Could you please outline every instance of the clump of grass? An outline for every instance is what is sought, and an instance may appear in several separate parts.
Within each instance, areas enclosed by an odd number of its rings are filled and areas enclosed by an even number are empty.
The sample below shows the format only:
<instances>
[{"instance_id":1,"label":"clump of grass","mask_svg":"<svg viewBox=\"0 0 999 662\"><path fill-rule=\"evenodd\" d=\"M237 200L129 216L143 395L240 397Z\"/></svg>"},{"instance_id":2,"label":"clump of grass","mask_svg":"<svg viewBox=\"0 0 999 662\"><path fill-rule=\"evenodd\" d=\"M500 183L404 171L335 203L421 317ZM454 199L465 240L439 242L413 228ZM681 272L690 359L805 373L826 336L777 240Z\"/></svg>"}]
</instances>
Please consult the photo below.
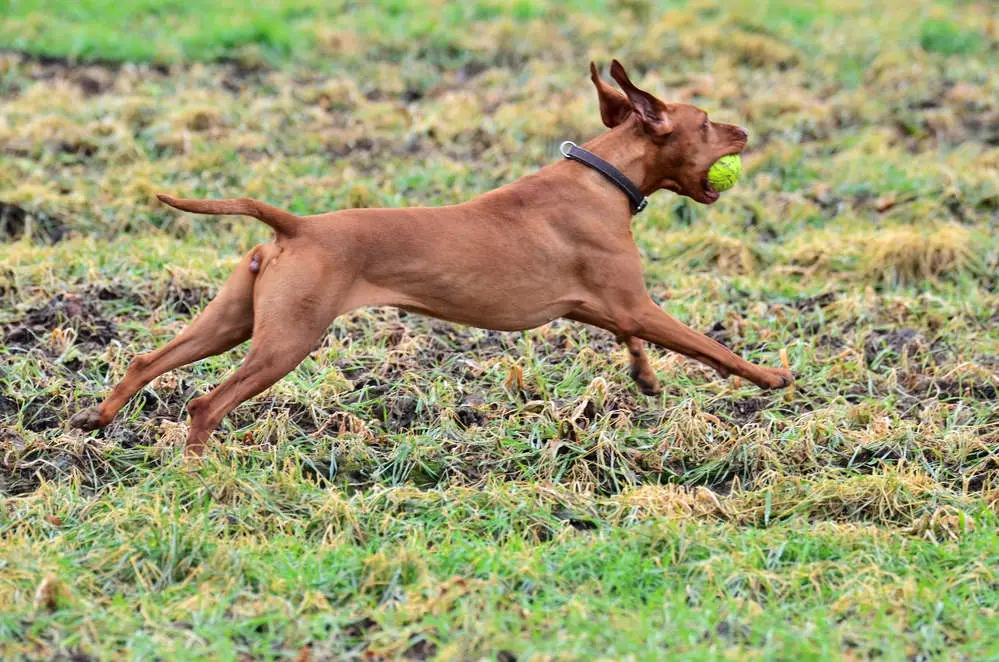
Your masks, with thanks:
<instances>
[{"instance_id":1,"label":"clump of grass","mask_svg":"<svg viewBox=\"0 0 999 662\"><path fill-rule=\"evenodd\" d=\"M767 67L786 68L794 65L799 57L795 49L771 36L757 33L749 33L742 31L725 31L719 39L719 46L732 53L738 62L756 67Z\"/></svg>"},{"instance_id":2,"label":"clump of grass","mask_svg":"<svg viewBox=\"0 0 999 662\"><path fill-rule=\"evenodd\" d=\"M827 231L814 233L796 239L786 250L786 263L777 267L783 271L808 276L849 272L856 261L855 257L856 249L853 241L844 237L841 233Z\"/></svg>"},{"instance_id":3,"label":"clump of grass","mask_svg":"<svg viewBox=\"0 0 999 662\"><path fill-rule=\"evenodd\" d=\"M731 275L752 273L756 267L758 256L752 245L735 237L716 233L689 232L672 234L668 250L671 258L683 260L692 270L716 270L722 274Z\"/></svg>"},{"instance_id":4,"label":"clump of grass","mask_svg":"<svg viewBox=\"0 0 999 662\"><path fill-rule=\"evenodd\" d=\"M800 514L823 520L850 521L872 521L882 526L910 526L939 500L950 498L948 491L924 473L901 467L866 476L844 476L839 479L826 479L815 482L781 478L768 488L748 494L744 499L733 499L728 515L738 520L767 524L774 519ZM960 504L962 500L955 498L955 503Z\"/></svg>"},{"instance_id":5,"label":"clump of grass","mask_svg":"<svg viewBox=\"0 0 999 662\"><path fill-rule=\"evenodd\" d=\"M933 280L948 276L956 276L972 264L974 256L971 233L964 228L956 225L947 225L931 231L919 231L909 228L900 228L882 231L871 236L864 249L864 274L869 278L894 284L906 284L924 280Z\"/></svg>"},{"instance_id":6,"label":"clump of grass","mask_svg":"<svg viewBox=\"0 0 999 662\"><path fill-rule=\"evenodd\" d=\"M982 46L982 37L978 32L964 28L946 19L938 18L929 18L920 25L919 42L924 51L948 55L971 54L980 50Z\"/></svg>"},{"instance_id":7,"label":"clump of grass","mask_svg":"<svg viewBox=\"0 0 999 662\"><path fill-rule=\"evenodd\" d=\"M223 118L217 107L207 106L196 106L194 107L188 107L174 114L172 120L177 128L185 128L191 131L201 132L220 127L224 124Z\"/></svg>"}]
</instances>

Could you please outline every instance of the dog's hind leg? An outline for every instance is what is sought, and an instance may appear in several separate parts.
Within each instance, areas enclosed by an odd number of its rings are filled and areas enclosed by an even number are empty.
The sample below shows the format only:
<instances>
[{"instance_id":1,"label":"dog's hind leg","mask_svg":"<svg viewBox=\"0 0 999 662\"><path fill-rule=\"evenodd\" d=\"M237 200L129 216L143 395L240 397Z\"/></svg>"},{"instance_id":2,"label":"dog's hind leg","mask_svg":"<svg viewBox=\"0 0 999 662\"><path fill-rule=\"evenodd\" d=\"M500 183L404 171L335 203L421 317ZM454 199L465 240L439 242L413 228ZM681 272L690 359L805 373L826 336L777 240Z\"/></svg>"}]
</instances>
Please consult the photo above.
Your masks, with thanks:
<instances>
[{"instance_id":1,"label":"dog's hind leg","mask_svg":"<svg viewBox=\"0 0 999 662\"><path fill-rule=\"evenodd\" d=\"M623 341L628 350L631 366L630 374L641 392L646 395L651 396L659 394L661 390L660 385L645 350L643 341L636 337L629 337Z\"/></svg>"},{"instance_id":2,"label":"dog's hind leg","mask_svg":"<svg viewBox=\"0 0 999 662\"><path fill-rule=\"evenodd\" d=\"M201 456L208 439L224 417L241 403L265 390L290 372L311 352L326 329L341 310L339 306L348 298L351 277L345 273L334 274L313 268L314 261L281 257L257 286L254 298L254 321L252 346L243 363L231 376L207 394L189 402L187 408L191 418L185 453L189 456Z\"/></svg>"},{"instance_id":3,"label":"dog's hind leg","mask_svg":"<svg viewBox=\"0 0 999 662\"><path fill-rule=\"evenodd\" d=\"M566 315L566 318L608 330L615 334L616 340L628 349L630 364L630 375L642 393L649 396L659 395L661 388L645 350L643 341L639 338L622 334L615 324L595 313L578 310Z\"/></svg>"},{"instance_id":4,"label":"dog's hind leg","mask_svg":"<svg viewBox=\"0 0 999 662\"><path fill-rule=\"evenodd\" d=\"M172 341L158 350L137 356L131 361L125 376L114 388L112 392L99 406L79 412L69 420L70 427L91 430L107 425L133 395L158 376L175 368L227 351L250 338L254 322L253 298L254 286L259 274L281 249L273 244L263 244L256 247L243 258L219 293L191 323Z\"/></svg>"}]
</instances>

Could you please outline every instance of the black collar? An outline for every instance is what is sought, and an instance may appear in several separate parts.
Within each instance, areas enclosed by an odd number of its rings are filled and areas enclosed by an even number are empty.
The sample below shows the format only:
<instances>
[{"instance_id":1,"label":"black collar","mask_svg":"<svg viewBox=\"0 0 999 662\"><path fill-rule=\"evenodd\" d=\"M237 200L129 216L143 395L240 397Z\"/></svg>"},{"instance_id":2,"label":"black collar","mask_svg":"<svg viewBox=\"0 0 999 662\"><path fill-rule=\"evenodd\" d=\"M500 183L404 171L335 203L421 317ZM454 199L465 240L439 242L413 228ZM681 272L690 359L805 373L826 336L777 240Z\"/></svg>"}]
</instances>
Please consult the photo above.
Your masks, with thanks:
<instances>
[{"instance_id":1,"label":"black collar","mask_svg":"<svg viewBox=\"0 0 999 662\"><path fill-rule=\"evenodd\" d=\"M637 214L647 207L648 199L631 180L615 167L597 155L577 145L571 141L565 141L560 146L560 151L565 158L577 161L599 172L626 194L629 199L632 214Z\"/></svg>"}]
</instances>

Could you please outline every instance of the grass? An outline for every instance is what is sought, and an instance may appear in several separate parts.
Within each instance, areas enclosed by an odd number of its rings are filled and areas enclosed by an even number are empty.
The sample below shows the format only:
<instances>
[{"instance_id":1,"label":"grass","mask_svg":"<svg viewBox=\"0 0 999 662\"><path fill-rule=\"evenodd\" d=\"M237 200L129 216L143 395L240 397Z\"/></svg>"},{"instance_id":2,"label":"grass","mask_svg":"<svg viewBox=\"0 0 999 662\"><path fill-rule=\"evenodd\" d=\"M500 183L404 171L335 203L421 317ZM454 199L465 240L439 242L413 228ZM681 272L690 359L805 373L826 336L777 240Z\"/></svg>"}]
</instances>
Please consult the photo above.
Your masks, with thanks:
<instances>
[{"instance_id":1,"label":"grass","mask_svg":"<svg viewBox=\"0 0 999 662\"><path fill-rule=\"evenodd\" d=\"M991 100L999 87L995 9L986 2L649 3L401 2L355 3L268 2L236 12L223 3L9 1L0 10L0 416L0 652L5 658L440 659L995 658L999 419L997 415L999 126ZM645 399L628 380L625 353L604 333L562 321L517 335L462 328L389 310L362 310L343 317L298 370L227 418L203 467L179 459L186 401L221 381L239 363L241 349L154 380L101 434L67 432L65 418L101 397L135 355L169 341L215 292L241 255L269 234L249 219L180 216L155 202L156 190L194 197L252 195L301 213L355 206L439 205L465 200L551 162L561 139L581 140L602 130L586 64L621 58L648 88L751 128L744 179L710 209L662 192L633 224L652 295L664 308L752 360L778 366L782 349L799 380L790 392L762 393L669 353L651 351L665 393Z\"/></svg>"}]
</instances>

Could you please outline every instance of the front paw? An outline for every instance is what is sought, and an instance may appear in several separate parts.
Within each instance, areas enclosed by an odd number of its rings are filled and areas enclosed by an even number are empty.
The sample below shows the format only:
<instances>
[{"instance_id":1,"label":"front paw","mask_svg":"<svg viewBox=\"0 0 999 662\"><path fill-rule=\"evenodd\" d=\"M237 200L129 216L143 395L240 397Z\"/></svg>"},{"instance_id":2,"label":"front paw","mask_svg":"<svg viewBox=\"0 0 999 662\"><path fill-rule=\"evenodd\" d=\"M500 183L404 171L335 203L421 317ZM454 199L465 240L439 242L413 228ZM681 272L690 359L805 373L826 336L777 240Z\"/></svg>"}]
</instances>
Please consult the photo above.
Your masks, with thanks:
<instances>
[{"instance_id":1,"label":"front paw","mask_svg":"<svg viewBox=\"0 0 999 662\"><path fill-rule=\"evenodd\" d=\"M758 373L748 377L756 385L763 389L775 389L784 388L790 385L794 382L794 376L789 370L781 368L768 368L760 367Z\"/></svg>"},{"instance_id":2,"label":"front paw","mask_svg":"<svg viewBox=\"0 0 999 662\"><path fill-rule=\"evenodd\" d=\"M92 431L101 427L100 416L100 411L95 407L78 412L69 419L69 427L86 431Z\"/></svg>"}]
</instances>

